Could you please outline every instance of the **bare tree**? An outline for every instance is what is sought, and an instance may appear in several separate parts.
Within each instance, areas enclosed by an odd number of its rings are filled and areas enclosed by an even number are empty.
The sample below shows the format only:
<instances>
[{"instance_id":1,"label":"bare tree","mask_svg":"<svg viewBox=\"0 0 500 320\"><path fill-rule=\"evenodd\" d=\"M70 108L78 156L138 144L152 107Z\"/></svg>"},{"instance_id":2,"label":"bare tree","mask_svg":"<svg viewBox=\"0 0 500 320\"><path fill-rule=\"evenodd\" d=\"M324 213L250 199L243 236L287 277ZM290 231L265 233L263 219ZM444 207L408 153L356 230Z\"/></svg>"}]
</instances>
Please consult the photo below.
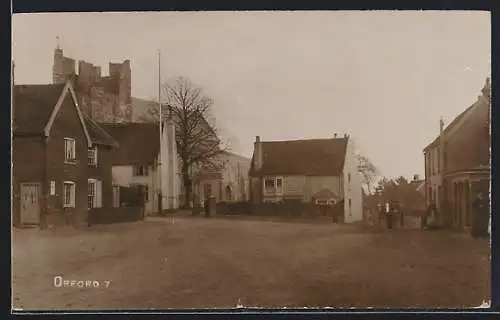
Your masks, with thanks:
<instances>
[{"instance_id":1,"label":"bare tree","mask_svg":"<svg viewBox=\"0 0 500 320\"><path fill-rule=\"evenodd\" d=\"M217 162L217 156L227 148L220 139L216 128L214 118L211 113L213 104L213 99L204 94L202 88L195 85L187 78L183 77L178 77L171 82L163 85L162 90L162 114L165 118L170 117L174 122L176 126L176 146L181 165L182 181L185 193L185 204L187 205L192 198L192 175L193 169L215 170L220 168ZM146 121L159 121L159 108L157 107L148 110L141 120Z\"/></svg>"},{"instance_id":2,"label":"bare tree","mask_svg":"<svg viewBox=\"0 0 500 320\"><path fill-rule=\"evenodd\" d=\"M372 194L373 188L379 176L379 171L377 167L373 164L369 158L356 152L355 157L358 171L362 176L363 184L369 194Z\"/></svg>"}]
</instances>

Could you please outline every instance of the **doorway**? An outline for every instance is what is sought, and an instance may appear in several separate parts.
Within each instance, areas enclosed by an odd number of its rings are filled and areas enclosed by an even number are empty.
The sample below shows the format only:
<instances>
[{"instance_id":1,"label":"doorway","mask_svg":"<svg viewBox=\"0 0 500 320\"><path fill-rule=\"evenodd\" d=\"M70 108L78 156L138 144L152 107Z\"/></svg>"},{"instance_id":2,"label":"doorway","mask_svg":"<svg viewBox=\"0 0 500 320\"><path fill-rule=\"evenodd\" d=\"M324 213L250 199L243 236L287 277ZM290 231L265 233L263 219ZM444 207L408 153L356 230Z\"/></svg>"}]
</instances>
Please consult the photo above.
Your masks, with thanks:
<instances>
[{"instance_id":1,"label":"doorway","mask_svg":"<svg viewBox=\"0 0 500 320\"><path fill-rule=\"evenodd\" d=\"M35 225L40 223L40 183L20 183L20 223L23 225Z\"/></svg>"}]
</instances>

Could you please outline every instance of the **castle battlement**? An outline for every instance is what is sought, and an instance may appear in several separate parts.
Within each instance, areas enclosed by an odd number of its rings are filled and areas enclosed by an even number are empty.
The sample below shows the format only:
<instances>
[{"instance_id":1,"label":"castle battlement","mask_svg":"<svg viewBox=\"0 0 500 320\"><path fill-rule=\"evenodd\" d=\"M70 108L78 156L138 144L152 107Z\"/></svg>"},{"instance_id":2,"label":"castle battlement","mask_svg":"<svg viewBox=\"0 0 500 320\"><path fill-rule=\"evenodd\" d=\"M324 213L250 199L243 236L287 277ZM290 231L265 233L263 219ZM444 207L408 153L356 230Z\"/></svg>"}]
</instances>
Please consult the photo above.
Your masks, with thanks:
<instances>
[{"instance_id":1,"label":"castle battlement","mask_svg":"<svg viewBox=\"0 0 500 320\"><path fill-rule=\"evenodd\" d=\"M63 51L58 45L54 51L54 57L52 75L52 83L57 84L64 83L69 80L73 81L74 87L80 104L81 104L83 111L96 121L101 122L126 122L131 121L131 75L130 60L125 60L121 63L117 63L109 62L109 75L103 77L101 67L82 60L78 60L78 70L76 70L76 60L65 56Z\"/></svg>"}]
</instances>

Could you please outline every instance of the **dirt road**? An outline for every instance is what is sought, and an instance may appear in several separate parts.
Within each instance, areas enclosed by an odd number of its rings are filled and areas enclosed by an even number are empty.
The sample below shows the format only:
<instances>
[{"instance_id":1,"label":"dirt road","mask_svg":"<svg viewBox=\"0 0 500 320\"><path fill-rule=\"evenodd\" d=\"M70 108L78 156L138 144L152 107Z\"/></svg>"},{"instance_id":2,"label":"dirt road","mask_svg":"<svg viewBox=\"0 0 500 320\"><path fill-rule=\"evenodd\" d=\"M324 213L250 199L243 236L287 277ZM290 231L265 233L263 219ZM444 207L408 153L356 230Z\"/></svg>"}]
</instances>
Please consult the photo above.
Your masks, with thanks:
<instances>
[{"instance_id":1,"label":"dirt road","mask_svg":"<svg viewBox=\"0 0 500 320\"><path fill-rule=\"evenodd\" d=\"M173 221L169 219L94 227L84 233L52 234L35 230L15 230L13 237L13 303L15 307L29 309L188 308L235 307L238 301L245 306L260 307L326 307L472 307L489 298L490 278L489 243L485 240L474 240L463 234L397 230L372 232L346 226L233 220L179 218Z\"/></svg>"}]
</instances>

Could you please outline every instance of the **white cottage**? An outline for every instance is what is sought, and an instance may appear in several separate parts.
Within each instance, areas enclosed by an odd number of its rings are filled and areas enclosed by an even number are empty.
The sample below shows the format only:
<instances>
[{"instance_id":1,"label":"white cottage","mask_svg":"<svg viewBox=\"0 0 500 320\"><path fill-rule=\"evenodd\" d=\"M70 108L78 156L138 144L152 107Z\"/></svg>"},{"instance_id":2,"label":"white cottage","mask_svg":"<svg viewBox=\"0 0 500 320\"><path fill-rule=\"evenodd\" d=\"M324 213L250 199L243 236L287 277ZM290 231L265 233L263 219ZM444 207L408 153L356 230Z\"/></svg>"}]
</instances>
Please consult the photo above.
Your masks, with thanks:
<instances>
[{"instance_id":1,"label":"white cottage","mask_svg":"<svg viewBox=\"0 0 500 320\"><path fill-rule=\"evenodd\" d=\"M112 159L112 176L115 189L114 199L118 198L117 190L122 186L142 186L145 191L145 214L157 213L162 210L179 208L180 181L178 166L175 138L175 127L172 121L165 121L162 132L162 139L160 139L160 129L157 123L132 123L110 124L101 124L110 135L117 141L121 141L120 148L113 152Z\"/></svg>"}]
</instances>

